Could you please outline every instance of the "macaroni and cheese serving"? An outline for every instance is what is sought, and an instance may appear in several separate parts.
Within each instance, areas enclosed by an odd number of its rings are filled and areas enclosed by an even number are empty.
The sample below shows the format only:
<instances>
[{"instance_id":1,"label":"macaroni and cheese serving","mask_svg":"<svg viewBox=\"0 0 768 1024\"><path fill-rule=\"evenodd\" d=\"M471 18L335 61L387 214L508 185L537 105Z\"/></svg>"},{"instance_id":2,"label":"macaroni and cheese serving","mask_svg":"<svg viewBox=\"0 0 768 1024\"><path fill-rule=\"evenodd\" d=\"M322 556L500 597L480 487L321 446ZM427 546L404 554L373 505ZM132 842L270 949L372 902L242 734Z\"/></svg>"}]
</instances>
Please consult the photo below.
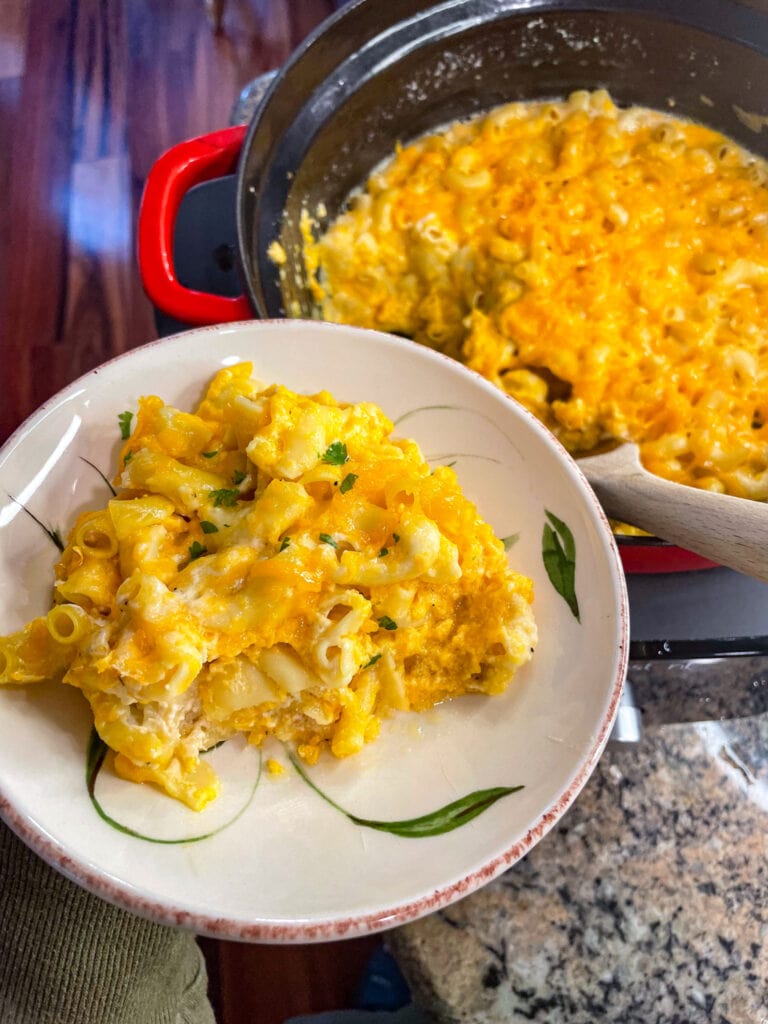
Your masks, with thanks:
<instances>
[{"instance_id":1,"label":"macaroni and cheese serving","mask_svg":"<svg viewBox=\"0 0 768 1024\"><path fill-rule=\"evenodd\" d=\"M604 91L574 93L567 102L513 103L398 148L316 242L307 216L305 262L323 318L403 334L454 356L524 403L576 454L608 441L635 440L647 469L678 482L764 501L768 494L768 165L720 134L701 125L644 108L618 109Z\"/></svg>"},{"instance_id":2,"label":"macaroni and cheese serving","mask_svg":"<svg viewBox=\"0 0 768 1024\"><path fill-rule=\"evenodd\" d=\"M218 371L194 414L176 410L155 396L141 399L135 426L122 447L115 499L78 517L57 565L52 610L0 641L0 683L60 680L81 690L91 706L98 735L115 751L114 768L125 779L152 782L196 810L217 796L218 780L202 752L240 732L258 746L270 735L290 744L310 764L326 749L338 757L354 754L377 735L382 717L399 710L422 710L464 693L500 694L531 655L536 642L531 581L509 569L504 546L462 493L452 468L429 468L415 442L391 438L392 424L375 404L341 404L324 391L308 398L277 385L266 387L252 380L250 363ZM120 416L127 435L130 413Z\"/></svg>"}]
</instances>

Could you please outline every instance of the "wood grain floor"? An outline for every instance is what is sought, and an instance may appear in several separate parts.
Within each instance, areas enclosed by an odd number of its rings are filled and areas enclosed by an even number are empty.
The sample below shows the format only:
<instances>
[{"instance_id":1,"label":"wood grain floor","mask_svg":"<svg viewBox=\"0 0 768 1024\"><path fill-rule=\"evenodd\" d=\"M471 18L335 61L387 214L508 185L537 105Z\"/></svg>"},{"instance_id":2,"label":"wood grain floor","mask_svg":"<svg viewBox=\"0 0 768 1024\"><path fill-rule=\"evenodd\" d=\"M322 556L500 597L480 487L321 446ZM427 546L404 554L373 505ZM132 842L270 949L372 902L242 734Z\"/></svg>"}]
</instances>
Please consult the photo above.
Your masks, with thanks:
<instances>
[{"instance_id":1,"label":"wood grain floor","mask_svg":"<svg viewBox=\"0 0 768 1024\"><path fill-rule=\"evenodd\" d=\"M139 284L134 257L136 215L146 175L159 154L175 142L226 125L234 99L243 85L260 72L279 65L303 36L333 9L332 0L228 0L223 35L213 35L200 0L0 0L0 263L1 361L5 382L0 420L0 441L51 393L103 360L154 337L153 315Z\"/></svg>"},{"instance_id":2,"label":"wood grain floor","mask_svg":"<svg viewBox=\"0 0 768 1024\"><path fill-rule=\"evenodd\" d=\"M156 158L173 143L226 125L233 102L243 85L260 72L279 65L306 33L333 10L333 0L227 0L222 35L213 34L201 0L0 0L0 397L0 443L45 400L69 382L106 359L152 339L156 335L151 307L143 295L135 263L135 223L145 177ZM361 971L378 940L374 938L312 947L255 947L204 941L211 979L211 992L219 1024L279 1024L289 1015L349 1006Z\"/></svg>"}]
</instances>

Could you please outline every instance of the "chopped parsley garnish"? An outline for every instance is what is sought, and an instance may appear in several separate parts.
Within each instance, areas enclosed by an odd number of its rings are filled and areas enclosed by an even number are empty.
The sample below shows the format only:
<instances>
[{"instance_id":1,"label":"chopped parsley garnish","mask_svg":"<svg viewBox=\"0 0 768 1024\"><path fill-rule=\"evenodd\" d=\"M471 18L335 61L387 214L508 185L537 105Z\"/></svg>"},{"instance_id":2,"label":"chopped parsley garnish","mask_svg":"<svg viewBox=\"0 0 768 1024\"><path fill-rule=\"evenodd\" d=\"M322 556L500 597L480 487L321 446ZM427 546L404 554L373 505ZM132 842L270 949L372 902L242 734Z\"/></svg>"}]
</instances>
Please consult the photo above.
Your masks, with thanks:
<instances>
[{"instance_id":1,"label":"chopped parsley garnish","mask_svg":"<svg viewBox=\"0 0 768 1024\"><path fill-rule=\"evenodd\" d=\"M343 442L337 441L330 444L321 458L323 462L334 465L344 465L349 459L346 445Z\"/></svg>"},{"instance_id":2,"label":"chopped parsley garnish","mask_svg":"<svg viewBox=\"0 0 768 1024\"><path fill-rule=\"evenodd\" d=\"M206 459L210 459L214 457L219 453L218 450L212 450L214 451L203 452L202 457Z\"/></svg>"},{"instance_id":3,"label":"chopped parsley garnish","mask_svg":"<svg viewBox=\"0 0 768 1024\"><path fill-rule=\"evenodd\" d=\"M233 472L233 481L235 485L239 485L244 481L246 477L246 473L238 469Z\"/></svg>"},{"instance_id":4,"label":"chopped parsley garnish","mask_svg":"<svg viewBox=\"0 0 768 1024\"><path fill-rule=\"evenodd\" d=\"M218 532L218 527L213 523L204 519L200 524L202 531L206 534L210 534Z\"/></svg>"},{"instance_id":5,"label":"chopped parsley garnish","mask_svg":"<svg viewBox=\"0 0 768 1024\"><path fill-rule=\"evenodd\" d=\"M209 491L210 496L213 500L215 507L234 507L239 496L239 490L222 488Z\"/></svg>"},{"instance_id":6,"label":"chopped parsley garnish","mask_svg":"<svg viewBox=\"0 0 768 1024\"><path fill-rule=\"evenodd\" d=\"M361 667L361 670L369 669L373 665L383 656L379 653L372 656L368 662Z\"/></svg>"},{"instance_id":7,"label":"chopped parsley garnish","mask_svg":"<svg viewBox=\"0 0 768 1024\"><path fill-rule=\"evenodd\" d=\"M129 450L124 456L123 461L123 465L127 465L133 456L134 453L133 450Z\"/></svg>"},{"instance_id":8,"label":"chopped parsley garnish","mask_svg":"<svg viewBox=\"0 0 768 1024\"><path fill-rule=\"evenodd\" d=\"M289 536L283 538L280 546L279 551L280 552L284 551L290 544L291 540Z\"/></svg>"},{"instance_id":9,"label":"chopped parsley garnish","mask_svg":"<svg viewBox=\"0 0 768 1024\"><path fill-rule=\"evenodd\" d=\"M351 490L358 478L357 474L348 473L341 482L340 491L343 494Z\"/></svg>"},{"instance_id":10,"label":"chopped parsley garnish","mask_svg":"<svg viewBox=\"0 0 768 1024\"><path fill-rule=\"evenodd\" d=\"M389 554L389 549L386 547L382 547L379 552L379 557L384 557Z\"/></svg>"},{"instance_id":11,"label":"chopped parsley garnish","mask_svg":"<svg viewBox=\"0 0 768 1024\"><path fill-rule=\"evenodd\" d=\"M319 533L319 540L335 548L339 547L333 537L328 534L324 533Z\"/></svg>"},{"instance_id":12,"label":"chopped parsley garnish","mask_svg":"<svg viewBox=\"0 0 768 1024\"><path fill-rule=\"evenodd\" d=\"M117 416L120 427L121 439L126 440L130 437L131 431L131 425L133 417L133 413L129 411L124 411Z\"/></svg>"},{"instance_id":13,"label":"chopped parsley garnish","mask_svg":"<svg viewBox=\"0 0 768 1024\"><path fill-rule=\"evenodd\" d=\"M377 620L380 627L386 630L392 631L397 629L397 623L393 619L386 615L381 617Z\"/></svg>"},{"instance_id":14,"label":"chopped parsley garnish","mask_svg":"<svg viewBox=\"0 0 768 1024\"><path fill-rule=\"evenodd\" d=\"M207 548L195 540L189 548L190 562L195 560L203 555L207 554Z\"/></svg>"},{"instance_id":15,"label":"chopped parsley garnish","mask_svg":"<svg viewBox=\"0 0 768 1024\"><path fill-rule=\"evenodd\" d=\"M395 543L399 542L400 538L400 535L396 533L393 533L393 539Z\"/></svg>"}]
</instances>

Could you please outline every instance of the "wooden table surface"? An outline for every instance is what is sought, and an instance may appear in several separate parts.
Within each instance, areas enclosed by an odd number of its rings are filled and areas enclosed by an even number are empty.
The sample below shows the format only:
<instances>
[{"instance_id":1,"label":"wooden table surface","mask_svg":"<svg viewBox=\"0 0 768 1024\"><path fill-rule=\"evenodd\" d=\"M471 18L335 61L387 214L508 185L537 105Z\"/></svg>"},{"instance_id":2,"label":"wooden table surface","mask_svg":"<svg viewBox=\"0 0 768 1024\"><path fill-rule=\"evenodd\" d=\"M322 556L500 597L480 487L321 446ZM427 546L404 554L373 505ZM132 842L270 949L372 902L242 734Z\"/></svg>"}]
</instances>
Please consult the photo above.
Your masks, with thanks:
<instances>
[{"instance_id":1,"label":"wooden table surface","mask_svg":"<svg viewBox=\"0 0 768 1024\"><path fill-rule=\"evenodd\" d=\"M159 154L178 141L225 126L238 91L257 74L279 65L305 35L334 9L333 0L227 0L222 34L214 35L200 0L0 0L0 425L0 443L44 401L73 379L109 358L157 337L151 308L142 291L134 256L137 212L146 175ZM359 974L378 940L374 938L310 947L260 947L221 942L203 942L211 979L211 993L219 1024L277 1024L292 1014L349 1006Z\"/></svg>"}]
</instances>

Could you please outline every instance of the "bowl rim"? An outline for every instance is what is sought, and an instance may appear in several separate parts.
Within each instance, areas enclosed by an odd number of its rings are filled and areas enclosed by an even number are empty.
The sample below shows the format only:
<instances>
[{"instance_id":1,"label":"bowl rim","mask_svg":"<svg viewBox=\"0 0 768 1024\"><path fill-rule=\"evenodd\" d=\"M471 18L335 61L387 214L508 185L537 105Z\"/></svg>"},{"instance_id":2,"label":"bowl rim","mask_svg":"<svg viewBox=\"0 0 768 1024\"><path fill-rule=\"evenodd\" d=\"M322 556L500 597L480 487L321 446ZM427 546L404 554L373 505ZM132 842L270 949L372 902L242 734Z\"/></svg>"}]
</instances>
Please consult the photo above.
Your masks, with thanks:
<instances>
[{"instance_id":1,"label":"bowl rim","mask_svg":"<svg viewBox=\"0 0 768 1024\"><path fill-rule=\"evenodd\" d=\"M605 549L615 587L618 641L614 677L610 684L608 700L591 745L581 758L567 786L528 828L524 836L489 861L455 881L434 889L431 893L372 912L322 920L295 920L288 922L249 922L174 906L71 856L63 846L17 806L0 785L0 817L14 833L49 865L91 893L123 909L163 925L181 927L211 938L270 944L286 944L331 941L373 934L407 923L442 908L487 884L526 854L550 830L576 799L595 767L608 740L619 705L629 657L629 609L626 582L616 541L600 504L581 470L565 448L525 407L491 385L484 377L443 354L424 348L428 358L441 361L512 403L538 435L556 450L581 487L582 495L602 524ZM105 361L65 386L25 419L0 448L0 457L14 446L59 403L91 382L105 367L134 357L137 352L164 346L169 340L195 335L231 333L240 329L258 332L264 326L282 329L345 330L386 338L397 346L408 344L404 339L381 332L318 320L281 319L251 320L199 327L148 342Z\"/></svg>"}]
</instances>

